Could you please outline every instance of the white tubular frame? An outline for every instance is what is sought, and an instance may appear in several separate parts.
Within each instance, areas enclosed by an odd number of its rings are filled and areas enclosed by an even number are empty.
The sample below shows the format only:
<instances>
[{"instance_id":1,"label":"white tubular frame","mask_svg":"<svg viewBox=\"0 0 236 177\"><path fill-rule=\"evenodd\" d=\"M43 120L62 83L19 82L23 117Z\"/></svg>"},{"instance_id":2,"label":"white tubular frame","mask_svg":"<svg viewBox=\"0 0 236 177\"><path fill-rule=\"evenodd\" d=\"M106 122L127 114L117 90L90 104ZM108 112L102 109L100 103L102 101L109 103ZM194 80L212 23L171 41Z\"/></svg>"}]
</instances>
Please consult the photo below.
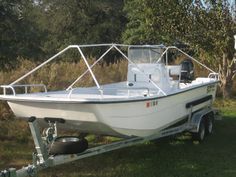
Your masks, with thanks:
<instances>
[{"instance_id":1,"label":"white tubular frame","mask_svg":"<svg viewBox=\"0 0 236 177\"><path fill-rule=\"evenodd\" d=\"M89 69L87 69L84 73L77 78L66 90L68 90L72 89L72 88L82 77L88 73ZM91 69L106 55L113 47L114 49L114 45L112 45L106 52L102 54L100 58L90 66L90 70Z\"/></svg>"},{"instance_id":2,"label":"white tubular frame","mask_svg":"<svg viewBox=\"0 0 236 177\"><path fill-rule=\"evenodd\" d=\"M174 46L170 46L165 48L167 49L165 50L157 61L156 63L160 62L161 61L163 56L166 54L167 54L168 50L173 49L177 50L178 51L186 56L190 59L197 63L209 71L213 74L219 74L208 67L197 60L182 50Z\"/></svg>"},{"instance_id":3,"label":"white tubular frame","mask_svg":"<svg viewBox=\"0 0 236 177\"><path fill-rule=\"evenodd\" d=\"M167 95L153 80L147 77L142 69L139 68L137 64L136 64L128 58L128 56L124 54L119 47L123 47L127 48L132 47L160 47L165 48L165 50L157 61L156 63L160 62L165 54L167 55L168 50L173 49L174 49L182 53L192 60L194 61L205 68L211 72L210 76L208 77L219 74L215 72L205 65L201 63L180 49L174 46L166 47L162 45L135 45L115 44L93 44L89 45L70 45L59 52L47 60L30 71L16 80L10 84L8 85L2 85L3 90L3 94L6 95L6 89L10 89L15 97L16 94L15 87L21 87L25 88L25 93L29 92L28 91L28 88L33 87L43 87L45 92L47 92L47 89L45 85L41 84L36 84L16 85L16 83L17 83L33 73L59 56L68 50L74 48L78 50L82 58L86 65L87 69L84 73L77 78L71 85L67 87L66 91L70 91L68 97L70 98L71 95L73 91L73 86L82 78L89 72L91 75L95 83L98 90L101 94L101 97L103 94L103 90L99 84L94 73L93 74L92 68L100 61L113 49L114 49L118 52L130 63L136 66L136 67L141 73L145 77L158 89L158 94L162 93L165 97ZM81 49L82 48L86 48L89 47L110 47L90 66L89 64ZM167 63L168 65L168 61L166 61Z\"/></svg>"},{"instance_id":4,"label":"white tubular frame","mask_svg":"<svg viewBox=\"0 0 236 177\"><path fill-rule=\"evenodd\" d=\"M92 44L90 45L70 45L59 52L50 58L33 69L10 84L8 85L2 85L3 90L3 94L6 95L6 89L11 89L14 96L16 95L15 87L24 87L25 89L25 93L29 92L28 91L28 88L33 87L43 87L45 92L47 92L47 89L45 85L41 84L36 84L16 85L16 84L44 66L55 59L59 56L64 53L68 50L74 48L78 49L79 52L82 58L86 65L87 69L84 73L77 78L71 85L67 87L66 91L72 90L70 93L69 91L69 96L67 97L70 97L73 91L73 90L73 86L85 75L89 72L91 75L95 83L97 88L100 92L102 97L103 93L103 90L99 84L94 73L93 73L92 69L97 63L103 59L103 57L113 49L116 49L124 58L128 60L128 62L134 64L141 73L146 77L146 76L142 70L134 63L128 58L128 56L123 53L118 47L127 47L125 48L134 47L147 47L150 45L135 45L115 44ZM81 48L94 47L106 47L108 46L109 48L90 66L89 64L81 49ZM166 96L166 93L157 85L149 78L147 76L147 78L158 90L158 94L161 93ZM158 46L163 47L163 44ZM157 45L154 46L157 47Z\"/></svg>"}]
</instances>

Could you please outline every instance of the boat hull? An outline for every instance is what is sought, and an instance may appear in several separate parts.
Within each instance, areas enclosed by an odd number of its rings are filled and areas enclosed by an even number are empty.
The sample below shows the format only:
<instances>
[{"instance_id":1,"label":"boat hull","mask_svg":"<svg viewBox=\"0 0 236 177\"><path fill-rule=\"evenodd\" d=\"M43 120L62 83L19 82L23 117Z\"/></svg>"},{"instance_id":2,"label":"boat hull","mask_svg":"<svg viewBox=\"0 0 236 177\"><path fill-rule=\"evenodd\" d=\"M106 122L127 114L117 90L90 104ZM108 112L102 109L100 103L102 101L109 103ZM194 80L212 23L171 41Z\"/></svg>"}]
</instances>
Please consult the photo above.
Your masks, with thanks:
<instances>
[{"instance_id":1,"label":"boat hull","mask_svg":"<svg viewBox=\"0 0 236 177\"><path fill-rule=\"evenodd\" d=\"M42 124L45 124L44 117L57 118L65 119L65 123L59 126L59 128L70 129L75 129L81 132L117 136L139 136L143 137L155 134L168 127L186 118L189 113L189 108L186 108L186 104L206 96L211 95L213 100L207 100L194 106L192 112L196 111L208 106L210 106L215 97L217 83L213 83L176 93L174 94L162 97L154 97L146 98L143 100L121 101L105 102L59 102L24 100L8 100L9 105L17 117L23 118L27 118L34 116L40 120Z\"/></svg>"}]
</instances>

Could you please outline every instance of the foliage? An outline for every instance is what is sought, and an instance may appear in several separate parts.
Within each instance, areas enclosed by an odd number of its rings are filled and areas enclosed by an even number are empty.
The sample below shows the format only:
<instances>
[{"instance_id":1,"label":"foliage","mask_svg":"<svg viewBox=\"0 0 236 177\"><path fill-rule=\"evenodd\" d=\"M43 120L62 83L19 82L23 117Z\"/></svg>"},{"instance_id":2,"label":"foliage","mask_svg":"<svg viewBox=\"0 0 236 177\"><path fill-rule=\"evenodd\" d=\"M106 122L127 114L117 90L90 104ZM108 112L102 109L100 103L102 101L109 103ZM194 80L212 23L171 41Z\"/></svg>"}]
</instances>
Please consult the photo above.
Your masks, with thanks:
<instances>
[{"instance_id":1,"label":"foliage","mask_svg":"<svg viewBox=\"0 0 236 177\"><path fill-rule=\"evenodd\" d=\"M39 61L53 55L66 46L73 44L104 43L118 43L122 41L132 44L152 44L163 43L167 45L180 44L184 43L191 47L191 49L196 55L204 57L204 62L220 72L221 86L225 97L229 96L232 92L233 80L236 74L236 62L232 62L234 57L233 40L233 36L236 32L235 14L230 7L227 0L206 1L209 2L203 7L199 1L185 0L178 1L168 0L164 1L148 0L69 0L24 0L14 1L0 0L0 69L7 69L17 66L18 58L28 58L35 61ZM63 57L77 62L80 58L76 52ZM93 51L85 49L91 58L95 57L101 53L100 49Z\"/></svg>"},{"instance_id":2,"label":"foliage","mask_svg":"<svg viewBox=\"0 0 236 177\"><path fill-rule=\"evenodd\" d=\"M14 1L1 0L0 3L0 62L0 67L12 66L15 64L17 56L28 57L32 57L36 58L40 56L41 52L42 52L39 45L39 38L41 38L39 30L35 23L36 18L35 10L33 10L34 7L31 1L26 0Z\"/></svg>"},{"instance_id":3,"label":"foliage","mask_svg":"<svg viewBox=\"0 0 236 177\"><path fill-rule=\"evenodd\" d=\"M84 0L80 1L74 0L65 1L57 0L46 0L41 2L40 7L42 12L41 19L42 19L40 24L42 28L47 34L47 39L44 43L42 47L46 53L56 53L58 49L61 49L69 45L74 44L102 43L120 42L120 36L124 26L124 17L122 13L123 3L121 0L117 1L113 0L112 1L108 0L104 1L99 0L93 1ZM74 54L75 58L79 59L76 54Z\"/></svg>"},{"instance_id":4,"label":"foliage","mask_svg":"<svg viewBox=\"0 0 236 177\"><path fill-rule=\"evenodd\" d=\"M124 8L127 14L128 22L126 29L123 35L123 40L128 43L137 43L142 44L149 43L153 44L162 43L169 44L178 41L176 34L181 34L181 35L185 34L186 29L186 25L189 21L188 16L189 4L192 4L192 1L187 0L179 1L166 0L166 1L144 0L131 0L126 2Z\"/></svg>"},{"instance_id":5,"label":"foliage","mask_svg":"<svg viewBox=\"0 0 236 177\"><path fill-rule=\"evenodd\" d=\"M3 0L0 3L0 32L1 36L0 41L0 66L1 68L7 65L13 66L16 62L17 57L29 58L31 59L38 60L50 56L66 46L73 44L104 43L120 42L120 37L126 21L122 11L123 7L123 0L108 0L104 1L100 0L80 0L82 1L74 0L38 0L40 1L29 0L11 1ZM77 60L79 59L78 55L74 54L74 58Z\"/></svg>"},{"instance_id":6,"label":"foliage","mask_svg":"<svg viewBox=\"0 0 236 177\"><path fill-rule=\"evenodd\" d=\"M58 48L64 45L77 44L98 43L102 43L119 42L119 36L121 33L123 24L122 17L123 19L122 10L122 1L108 0L104 1L98 0L95 1L87 0L78 1L74 0L65 1L57 0L46 0L43 5L47 7L45 11L45 14L48 19L49 24L45 26L51 25L48 29L50 36L52 42L55 42L54 46ZM52 46L52 43L48 44Z\"/></svg>"},{"instance_id":7,"label":"foliage","mask_svg":"<svg viewBox=\"0 0 236 177\"><path fill-rule=\"evenodd\" d=\"M232 85L236 72L236 62L233 62L234 54L234 39L233 35L236 34L236 24L234 14L231 10L227 0L211 1L215 3L209 3L207 7L203 7L197 1L193 2L189 0L176 1L168 0L160 2L153 0L134 0L130 1L126 1L125 8L127 12L128 20L127 28L123 36L124 40L129 43L142 43L141 40L145 43L164 43L166 44L183 42L191 46L192 50L194 50L196 54L207 57L207 60L203 60L213 66L220 72L221 86L225 97L229 97L232 92Z\"/></svg>"},{"instance_id":8,"label":"foliage","mask_svg":"<svg viewBox=\"0 0 236 177\"><path fill-rule=\"evenodd\" d=\"M236 72L236 62L233 62L235 50L234 47L234 39L233 37L236 32L236 23L234 15L232 13L227 1L216 1L210 5L207 9L197 6L192 10L194 15L195 19L191 20L194 25L194 30L191 29L192 35L185 39L192 42L192 45L203 50L204 54L209 56L211 65L218 67L219 73L220 73L221 87L222 88L224 97L230 97L232 92L233 82Z\"/></svg>"}]
</instances>

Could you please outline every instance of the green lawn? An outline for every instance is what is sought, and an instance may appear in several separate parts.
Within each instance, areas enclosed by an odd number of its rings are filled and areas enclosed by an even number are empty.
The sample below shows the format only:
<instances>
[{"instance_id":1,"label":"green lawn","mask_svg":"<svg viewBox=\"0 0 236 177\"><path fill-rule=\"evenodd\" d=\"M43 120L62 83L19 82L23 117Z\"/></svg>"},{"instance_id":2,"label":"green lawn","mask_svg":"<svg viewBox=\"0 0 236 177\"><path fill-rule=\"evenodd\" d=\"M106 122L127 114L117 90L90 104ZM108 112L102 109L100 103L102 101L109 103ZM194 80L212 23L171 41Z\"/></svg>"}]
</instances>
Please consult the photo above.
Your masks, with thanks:
<instances>
[{"instance_id":1,"label":"green lawn","mask_svg":"<svg viewBox=\"0 0 236 177\"><path fill-rule=\"evenodd\" d=\"M175 137L171 137L160 140L156 142L152 142L118 150L81 160L71 163L42 171L38 176L43 177L63 177L61 176L74 177L78 176L85 177L91 176L102 177L115 177L119 176L128 177L153 177L151 176L160 177L232 177L236 177L236 101L224 101L226 102L217 101L216 106L220 107L223 115L222 120L215 121L215 128L213 134L205 139L205 141L200 144L197 142L192 142L188 134ZM22 137L29 134L29 130L25 130L20 135L21 139L15 132L15 136L8 132L5 139L0 145L0 169L14 166L18 168L31 162L32 141ZM17 124L23 124L22 122L16 121L7 121L14 129L17 133ZM21 128L27 129L27 125L21 125ZM0 122L1 126L4 122ZM1 139L4 139L0 134Z\"/></svg>"}]
</instances>

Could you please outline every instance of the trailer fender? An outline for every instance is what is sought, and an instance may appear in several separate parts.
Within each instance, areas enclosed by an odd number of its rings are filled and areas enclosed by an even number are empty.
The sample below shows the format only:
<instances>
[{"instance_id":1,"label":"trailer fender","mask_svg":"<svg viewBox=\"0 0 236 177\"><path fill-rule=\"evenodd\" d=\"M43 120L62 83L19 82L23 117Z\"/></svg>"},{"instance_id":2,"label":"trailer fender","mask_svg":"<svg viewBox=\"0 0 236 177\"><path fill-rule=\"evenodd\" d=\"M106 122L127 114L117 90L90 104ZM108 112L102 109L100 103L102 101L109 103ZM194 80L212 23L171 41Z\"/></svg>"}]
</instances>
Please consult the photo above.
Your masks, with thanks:
<instances>
[{"instance_id":1,"label":"trailer fender","mask_svg":"<svg viewBox=\"0 0 236 177\"><path fill-rule=\"evenodd\" d=\"M190 121L190 125L191 129L188 131L191 132L195 133L199 131L201 121L204 121L208 120L204 118L207 117L208 114L214 114L214 110L213 112L212 108L206 108L208 109L204 109L194 113L193 114Z\"/></svg>"}]
</instances>

